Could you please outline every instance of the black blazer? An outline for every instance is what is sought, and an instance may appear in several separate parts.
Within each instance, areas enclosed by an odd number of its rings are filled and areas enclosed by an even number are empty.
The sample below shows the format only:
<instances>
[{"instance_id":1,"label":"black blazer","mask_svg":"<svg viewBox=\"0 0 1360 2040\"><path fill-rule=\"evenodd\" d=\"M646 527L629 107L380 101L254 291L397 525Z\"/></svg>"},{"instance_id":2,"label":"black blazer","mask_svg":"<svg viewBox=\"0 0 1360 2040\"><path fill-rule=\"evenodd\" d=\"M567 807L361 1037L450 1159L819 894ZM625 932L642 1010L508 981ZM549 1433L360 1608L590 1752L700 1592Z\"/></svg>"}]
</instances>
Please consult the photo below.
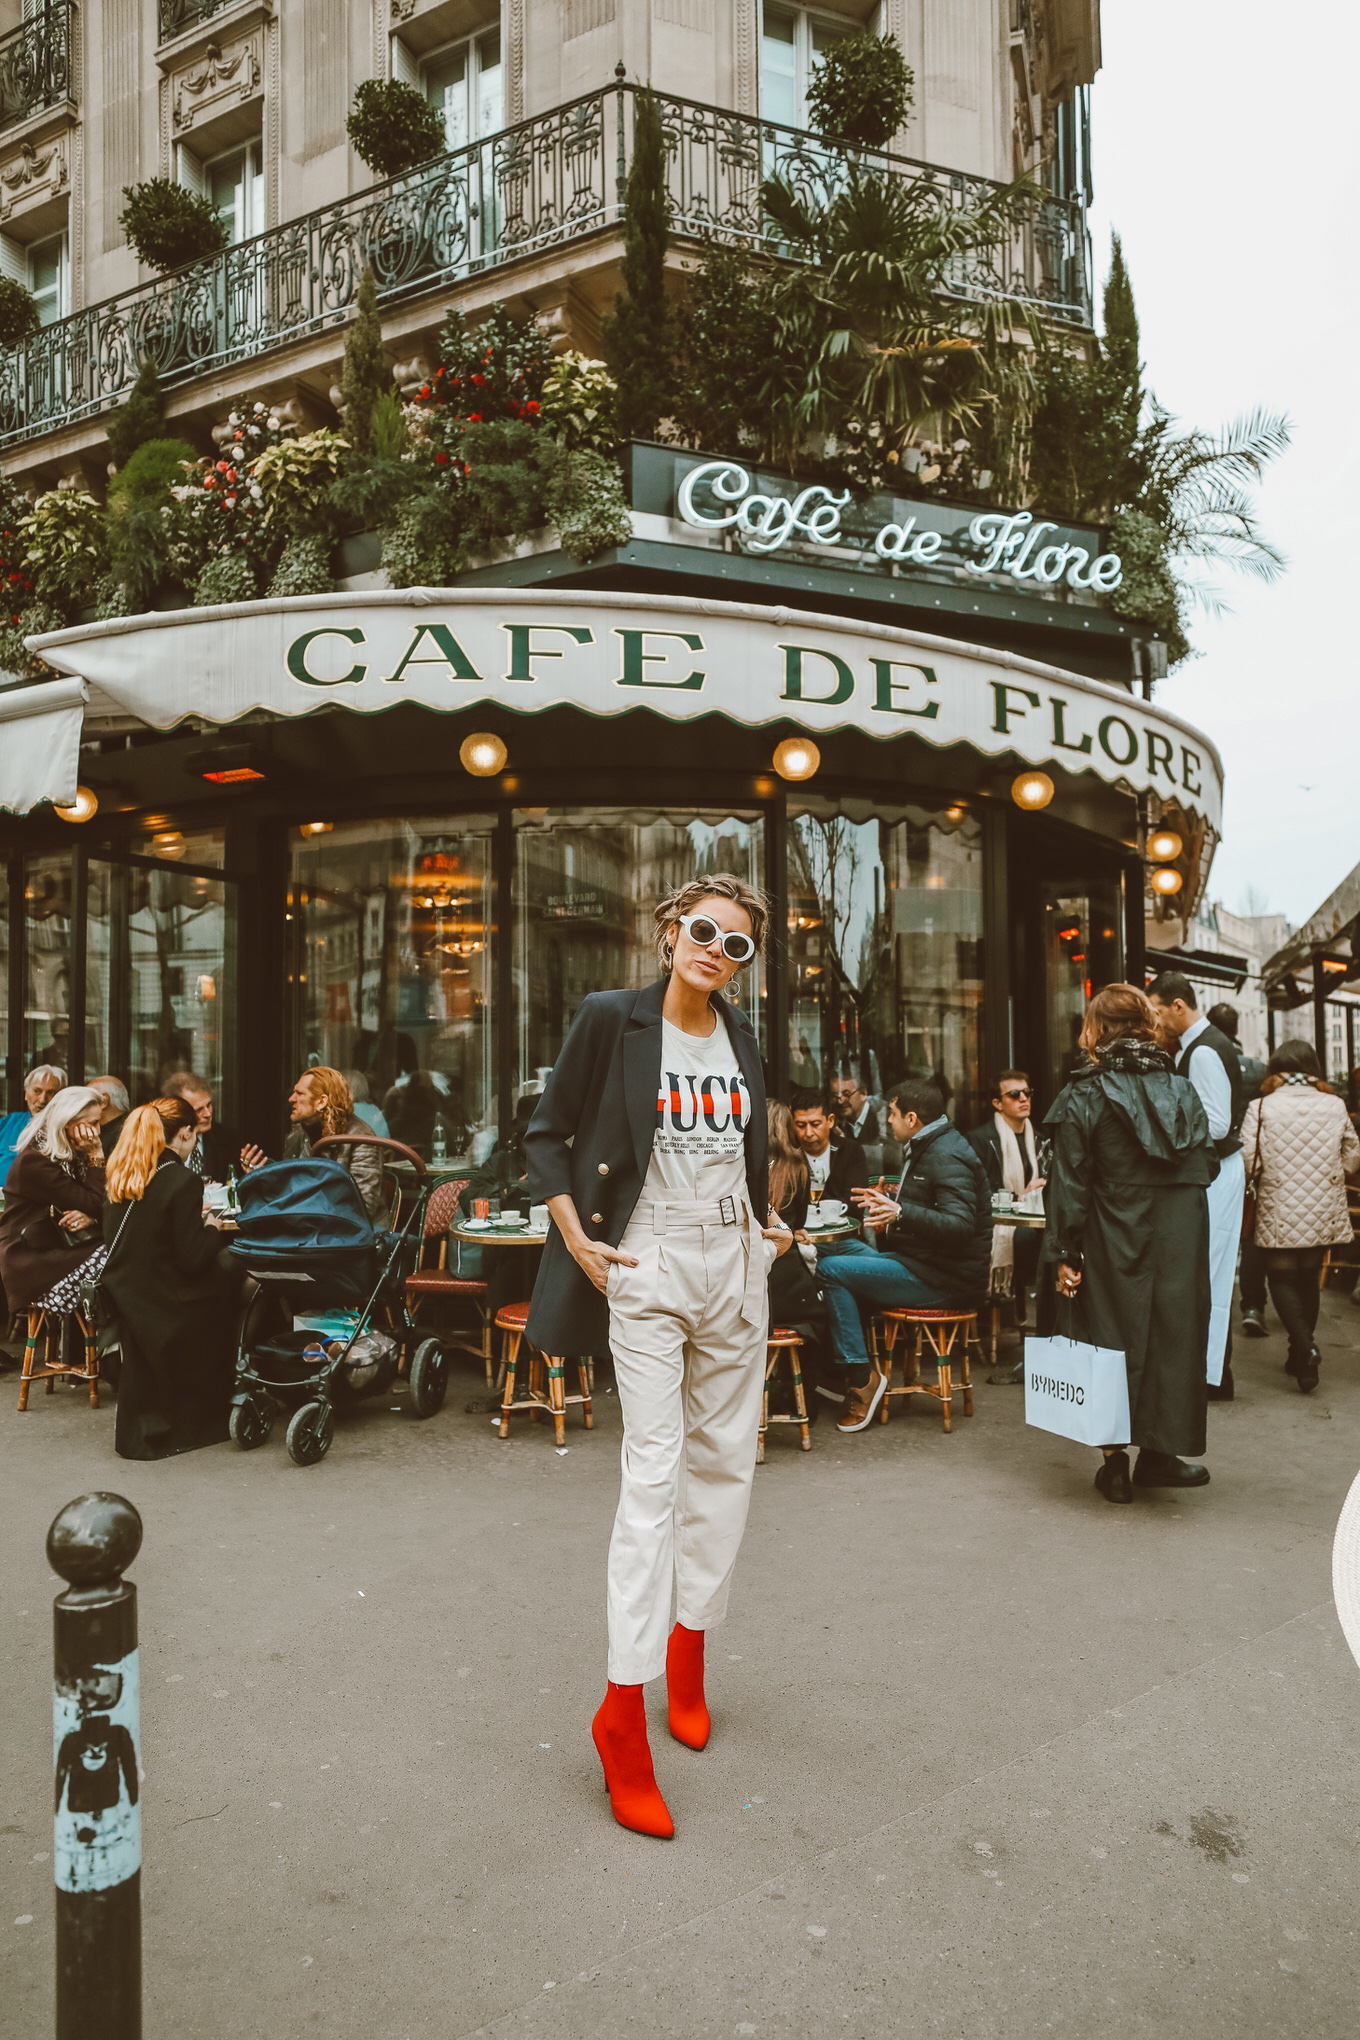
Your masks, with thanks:
<instances>
[{"instance_id":1,"label":"black blazer","mask_svg":"<svg viewBox=\"0 0 1360 2040\"><path fill-rule=\"evenodd\" d=\"M859 1141L848 1133L835 1128L831 1135L831 1161L822 1196L842 1201L851 1209L850 1194L852 1190L867 1187L869 1180L868 1164Z\"/></svg>"},{"instance_id":2,"label":"black blazer","mask_svg":"<svg viewBox=\"0 0 1360 2040\"><path fill-rule=\"evenodd\" d=\"M524 1137L531 1193L536 1202L570 1193L586 1236L617 1247L642 1191L654 1145L661 1066L662 1008L667 981L660 978L642 990L591 993L578 1010ZM530 1340L546 1353L567 1356L603 1352L608 1344L608 1303L575 1261L556 1228L551 1229L534 1289L527 1329ZM765 1087L756 1037L743 1012L716 995L710 1000L726 1026L752 1105L744 1140L746 1179L752 1207L763 1225L769 1207Z\"/></svg>"}]
</instances>

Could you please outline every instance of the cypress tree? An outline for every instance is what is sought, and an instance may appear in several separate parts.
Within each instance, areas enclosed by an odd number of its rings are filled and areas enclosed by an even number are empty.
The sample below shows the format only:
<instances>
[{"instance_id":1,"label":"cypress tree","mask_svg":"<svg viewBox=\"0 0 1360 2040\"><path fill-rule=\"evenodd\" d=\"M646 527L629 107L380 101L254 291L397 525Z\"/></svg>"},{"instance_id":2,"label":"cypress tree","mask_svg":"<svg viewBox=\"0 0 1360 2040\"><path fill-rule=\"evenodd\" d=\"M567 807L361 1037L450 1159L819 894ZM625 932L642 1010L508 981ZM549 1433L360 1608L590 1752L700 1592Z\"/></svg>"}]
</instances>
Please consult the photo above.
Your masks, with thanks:
<instances>
[{"instance_id":1,"label":"cypress tree","mask_svg":"<svg viewBox=\"0 0 1360 2040\"><path fill-rule=\"evenodd\" d=\"M363 268L356 300L356 316L347 336L340 385L345 407L345 435L356 452L367 455L373 452L374 418L380 399L392 391L392 380L383 345L375 278L370 266Z\"/></svg>"},{"instance_id":2,"label":"cypress tree","mask_svg":"<svg viewBox=\"0 0 1360 2040\"><path fill-rule=\"evenodd\" d=\"M110 457L115 467L121 469L141 445L161 436L162 405L157 368L153 359L147 358L141 364L127 399L110 414L106 430Z\"/></svg>"},{"instance_id":3,"label":"cypress tree","mask_svg":"<svg viewBox=\"0 0 1360 2040\"><path fill-rule=\"evenodd\" d=\"M665 255L668 238L669 207L666 186L666 145L659 108L651 92L636 94L633 138L634 152L625 201L625 244L622 271L624 291L616 297L614 313L603 323L605 345L619 385L618 416L621 438L654 438L660 419L670 414L674 406L671 322L665 293Z\"/></svg>"}]
</instances>

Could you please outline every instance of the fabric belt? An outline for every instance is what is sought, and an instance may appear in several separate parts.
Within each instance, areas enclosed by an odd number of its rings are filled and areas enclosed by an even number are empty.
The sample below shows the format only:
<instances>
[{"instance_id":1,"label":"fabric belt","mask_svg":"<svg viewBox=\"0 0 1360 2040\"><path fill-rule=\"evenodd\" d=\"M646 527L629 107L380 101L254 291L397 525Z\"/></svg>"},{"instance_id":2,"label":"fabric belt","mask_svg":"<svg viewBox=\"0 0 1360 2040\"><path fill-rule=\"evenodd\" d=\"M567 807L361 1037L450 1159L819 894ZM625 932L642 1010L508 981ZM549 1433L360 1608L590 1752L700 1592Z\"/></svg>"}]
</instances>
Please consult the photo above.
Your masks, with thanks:
<instances>
[{"instance_id":1,"label":"fabric belt","mask_svg":"<svg viewBox=\"0 0 1360 2040\"><path fill-rule=\"evenodd\" d=\"M756 1241L764 1242L746 1189L714 1201L703 1202L693 1199L639 1198L628 1226L640 1221L660 1238L671 1233L741 1228L747 1233L746 1276L740 1314L743 1322L754 1325L764 1322L766 1307L764 1253L757 1253Z\"/></svg>"}]
</instances>

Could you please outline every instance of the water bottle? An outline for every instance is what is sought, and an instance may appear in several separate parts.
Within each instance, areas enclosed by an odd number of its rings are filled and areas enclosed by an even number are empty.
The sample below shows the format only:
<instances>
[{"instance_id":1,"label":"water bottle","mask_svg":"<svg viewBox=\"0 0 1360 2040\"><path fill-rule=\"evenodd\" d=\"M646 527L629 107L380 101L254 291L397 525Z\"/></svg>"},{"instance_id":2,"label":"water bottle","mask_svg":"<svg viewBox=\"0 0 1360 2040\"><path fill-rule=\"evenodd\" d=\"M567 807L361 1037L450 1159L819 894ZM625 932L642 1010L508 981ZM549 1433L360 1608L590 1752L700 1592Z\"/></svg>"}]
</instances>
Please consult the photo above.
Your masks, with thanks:
<instances>
[{"instance_id":1,"label":"water bottle","mask_svg":"<svg viewBox=\"0 0 1360 2040\"><path fill-rule=\"evenodd\" d=\"M229 1165L227 1192L226 1216L234 1219L239 1217L238 1186L235 1165Z\"/></svg>"},{"instance_id":2,"label":"water bottle","mask_svg":"<svg viewBox=\"0 0 1360 2040\"><path fill-rule=\"evenodd\" d=\"M432 1139L431 1158L434 1163L441 1164L447 1160L447 1147L444 1123L442 1117L436 1113Z\"/></svg>"}]
</instances>

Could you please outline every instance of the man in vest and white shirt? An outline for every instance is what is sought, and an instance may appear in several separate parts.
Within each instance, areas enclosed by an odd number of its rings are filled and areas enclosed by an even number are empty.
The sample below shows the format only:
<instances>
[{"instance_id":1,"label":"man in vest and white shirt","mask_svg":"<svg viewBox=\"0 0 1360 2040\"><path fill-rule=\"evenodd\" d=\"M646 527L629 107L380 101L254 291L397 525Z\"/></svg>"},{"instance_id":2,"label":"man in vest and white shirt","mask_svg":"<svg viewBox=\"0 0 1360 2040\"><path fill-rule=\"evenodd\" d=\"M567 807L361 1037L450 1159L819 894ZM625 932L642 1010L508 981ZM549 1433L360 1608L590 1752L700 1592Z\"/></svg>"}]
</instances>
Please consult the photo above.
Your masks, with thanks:
<instances>
[{"instance_id":1,"label":"man in vest and white shirt","mask_svg":"<svg viewBox=\"0 0 1360 2040\"><path fill-rule=\"evenodd\" d=\"M1231 1366L1231 1305L1245 1194L1245 1175L1240 1136L1246 1101L1240 1058L1233 1042L1198 1012L1195 989L1184 975L1170 970L1161 972L1148 987L1148 995L1164 1024L1180 1038L1175 1070L1190 1080L1204 1105L1219 1167L1218 1177L1208 1190L1212 1308L1206 1362L1207 1393L1212 1400L1233 1400L1234 1384Z\"/></svg>"}]
</instances>

